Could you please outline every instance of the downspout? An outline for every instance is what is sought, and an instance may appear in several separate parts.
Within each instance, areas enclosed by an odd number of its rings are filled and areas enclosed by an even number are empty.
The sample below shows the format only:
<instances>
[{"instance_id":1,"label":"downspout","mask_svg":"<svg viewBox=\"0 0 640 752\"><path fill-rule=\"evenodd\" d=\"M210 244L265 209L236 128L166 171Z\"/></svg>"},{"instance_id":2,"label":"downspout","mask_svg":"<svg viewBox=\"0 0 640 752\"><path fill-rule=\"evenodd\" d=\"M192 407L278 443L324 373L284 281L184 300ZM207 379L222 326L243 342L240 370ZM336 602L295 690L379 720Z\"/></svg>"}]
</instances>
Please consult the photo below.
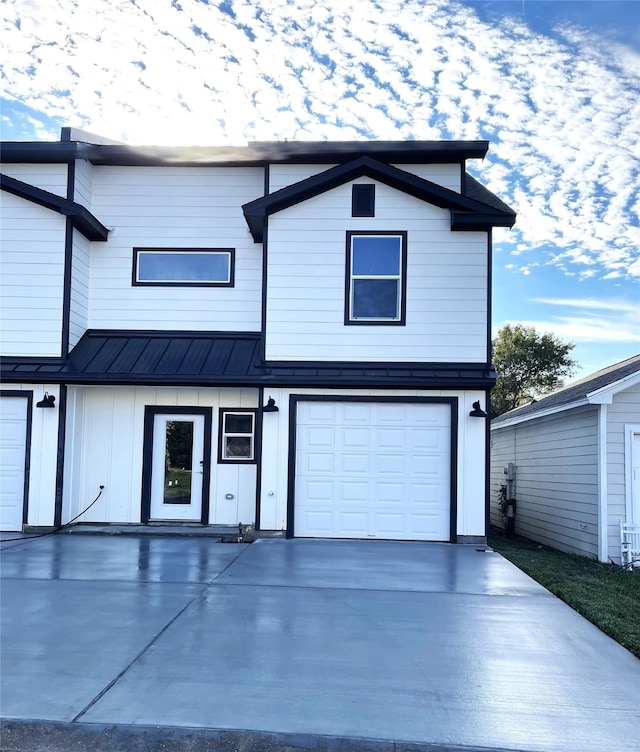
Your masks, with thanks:
<instances>
[{"instance_id":1,"label":"downspout","mask_svg":"<svg viewBox=\"0 0 640 752\"><path fill-rule=\"evenodd\" d=\"M598 411L598 559L603 562L608 562L608 489L607 478L608 474L607 451L607 404L599 404Z\"/></svg>"}]
</instances>

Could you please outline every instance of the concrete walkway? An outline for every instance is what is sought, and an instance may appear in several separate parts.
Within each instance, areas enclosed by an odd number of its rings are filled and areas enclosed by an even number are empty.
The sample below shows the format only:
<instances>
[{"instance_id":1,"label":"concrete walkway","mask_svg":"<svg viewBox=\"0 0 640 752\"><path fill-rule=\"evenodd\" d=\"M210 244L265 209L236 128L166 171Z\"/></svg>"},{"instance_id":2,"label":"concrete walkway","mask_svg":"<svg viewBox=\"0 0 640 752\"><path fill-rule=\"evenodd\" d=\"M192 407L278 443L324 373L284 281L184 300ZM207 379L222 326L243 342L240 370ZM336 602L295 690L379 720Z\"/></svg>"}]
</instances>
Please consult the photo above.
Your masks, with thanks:
<instances>
[{"instance_id":1,"label":"concrete walkway","mask_svg":"<svg viewBox=\"0 0 640 752\"><path fill-rule=\"evenodd\" d=\"M361 541L260 540L251 545L224 544L205 538L77 535L11 541L1 546L2 750L11 750L227 750L360 749L377 750L492 750L634 752L640 748L640 662L497 554L479 546Z\"/></svg>"}]
</instances>

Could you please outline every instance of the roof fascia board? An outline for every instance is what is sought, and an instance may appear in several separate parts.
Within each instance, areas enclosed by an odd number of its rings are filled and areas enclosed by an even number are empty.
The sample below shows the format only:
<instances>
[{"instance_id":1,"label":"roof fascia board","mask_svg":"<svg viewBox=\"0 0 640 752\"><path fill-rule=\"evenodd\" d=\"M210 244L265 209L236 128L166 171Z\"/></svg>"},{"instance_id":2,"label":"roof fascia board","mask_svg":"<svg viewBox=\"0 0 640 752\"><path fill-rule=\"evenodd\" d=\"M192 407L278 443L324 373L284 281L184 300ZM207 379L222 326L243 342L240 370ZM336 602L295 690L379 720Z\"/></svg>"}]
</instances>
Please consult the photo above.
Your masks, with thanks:
<instances>
[{"instance_id":1,"label":"roof fascia board","mask_svg":"<svg viewBox=\"0 0 640 752\"><path fill-rule=\"evenodd\" d=\"M475 213L451 211L451 229L459 231L462 230L486 230L494 226L511 228L515 223L516 219L516 214L508 214L496 211Z\"/></svg>"},{"instance_id":2,"label":"roof fascia board","mask_svg":"<svg viewBox=\"0 0 640 752\"><path fill-rule=\"evenodd\" d=\"M263 234L266 217L301 202L309 199L359 177L366 176L379 181L410 195L439 207L462 212L464 216L476 216L482 218L483 229L487 226L485 219L489 217L496 217L501 223L510 222L507 226L511 226L515 221L515 216L489 211L487 205L461 195L451 190L402 170L383 163L366 156L361 156L356 160L330 169L243 205L242 209L255 242L261 242ZM477 229L466 226L464 229Z\"/></svg>"},{"instance_id":3,"label":"roof fascia board","mask_svg":"<svg viewBox=\"0 0 640 752\"><path fill-rule=\"evenodd\" d=\"M607 385L587 394L587 399L590 404L612 404L614 396L621 391L640 384L640 371L630 374L617 381Z\"/></svg>"},{"instance_id":4,"label":"roof fascia board","mask_svg":"<svg viewBox=\"0 0 640 752\"><path fill-rule=\"evenodd\" d=\"M67 163L76 159L89 159L93 146L89 144L74 142L62 141L60 142L1 142L0 147L1 161L5 163Z\"/></svg>"},{"instance_id":5,"label":"roof fascia board","mask_svg":"<svg viewBox=\"0 0 640 752\"><path fill-rule=\"evenodd\" d=\"M114 385L193 386L232 386L237 385L261 387L320 387L338 390L347 388L362 389L378 388L383 389L442 389L449 390L490 388L495 382L491 379L462 378L458 380L438 378L429 379L412 377L388 376L326 376L318 375L302 376L298 375L266 376L262 373L239 375L161 375L121 373L85 373L62 370L50 371L15 371L2 369L0 374L4 383L34 383L105 386Z\"/></svg>"},{"instance_id":6,"label":"roof fascia board","mask_svg":"<svg viewBox=\"0 0 640 752\"><path fill-rule=\"evenodd\" d=\"M94 142L81 140L91 138L91 134L82 134L79 140L70 140L77 132L72 129L63 129L63 140L56 142L2 142L2 161L16 163L54 163L85 159L97 165L144 166L214 166L218 165L263 166L269 163L348 163L364 153L386 162L406 163L421 162L433 164L462 163L467 159L484 158L490 144L487 140L465 141L391 141L253 142L240 146L157 146L149 145L135 146L113 143L102 137L96 137Z\"/></svg>"},{"instance_id":7,"label":"roof fascia board","mask_svg":"<svg viewBox=\"0 0 640 752\"><path fill-rule=\"evenodd\" d=\"M568 403L550 408L540 410L521 416L515 416L510 419L506 419L497 424L492 421L491 430L497 430L529 421L535 419L552 415L589 404L587 397L583 397Z\"/></svg>"},{"instance_id":8,"label":"roof fascia board","mask_svg":"<svg viewBox=\"0 0 640 752\"><path fill-rule=\"evenodd\" d=\"M8 192L21 198L57 212L65 216L69 216L75 229L79 231L88 239L94 241L107 241L109 230L92 214L84 207L75 202L6 175L0 175L0 189Z\"/></svg>"}]
</instances>

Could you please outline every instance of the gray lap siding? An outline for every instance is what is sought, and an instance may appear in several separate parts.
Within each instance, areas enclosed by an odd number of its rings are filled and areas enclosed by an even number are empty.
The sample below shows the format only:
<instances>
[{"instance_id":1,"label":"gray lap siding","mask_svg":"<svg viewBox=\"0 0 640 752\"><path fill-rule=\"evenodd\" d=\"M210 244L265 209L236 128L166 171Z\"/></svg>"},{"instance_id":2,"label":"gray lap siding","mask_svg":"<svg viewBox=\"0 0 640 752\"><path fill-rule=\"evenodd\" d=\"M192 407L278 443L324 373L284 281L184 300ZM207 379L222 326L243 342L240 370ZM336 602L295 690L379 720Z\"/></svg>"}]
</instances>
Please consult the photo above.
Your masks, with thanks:
<instances>
[{"instance_id":1,"label":"gray lap siding","mask_svg":"<svg viewBox=\"0 0 640 752\"><path fill-rule=\"evenodd\" d=\"M504 478L503 469L510 461L516 465L516 480L515 491L517 502L516 533L567 552L598 556L598 431L597 406L588 406L556 415L548 416L492 431L492 522L498 525L497 504L497 491Z\"/></svg>"}]
</instances>

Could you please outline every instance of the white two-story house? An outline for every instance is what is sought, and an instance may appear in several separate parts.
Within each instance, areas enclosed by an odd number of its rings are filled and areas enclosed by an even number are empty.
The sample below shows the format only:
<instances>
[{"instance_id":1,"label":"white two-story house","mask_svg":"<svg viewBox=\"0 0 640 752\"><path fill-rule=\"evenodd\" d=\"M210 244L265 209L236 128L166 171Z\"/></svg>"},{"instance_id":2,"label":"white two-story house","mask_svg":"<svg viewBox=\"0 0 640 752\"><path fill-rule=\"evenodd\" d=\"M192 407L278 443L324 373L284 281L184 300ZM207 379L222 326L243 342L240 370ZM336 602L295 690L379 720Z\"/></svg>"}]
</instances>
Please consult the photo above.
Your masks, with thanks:
<instances>
[{"instance_id":1,"label":"white two-story house","mask_svg":"<svg viewBox=\"0 0 640 752\"><path fill-rule=\"evenodd\" d=\"M104 523L248 524L288 536L480 542L486 534L488 513L488 401L495 376L490 355L491 260L492 228L514 225L514 212L465 172L466 160L483 158L489 145L485 141L339 142L257 142L244 147L130 147L64 128L60 142L2 143L1 215L2 385L0 408L2 452L1 528L7 530L53 528L74 520Z\"/></svg>"}]
</instances>

